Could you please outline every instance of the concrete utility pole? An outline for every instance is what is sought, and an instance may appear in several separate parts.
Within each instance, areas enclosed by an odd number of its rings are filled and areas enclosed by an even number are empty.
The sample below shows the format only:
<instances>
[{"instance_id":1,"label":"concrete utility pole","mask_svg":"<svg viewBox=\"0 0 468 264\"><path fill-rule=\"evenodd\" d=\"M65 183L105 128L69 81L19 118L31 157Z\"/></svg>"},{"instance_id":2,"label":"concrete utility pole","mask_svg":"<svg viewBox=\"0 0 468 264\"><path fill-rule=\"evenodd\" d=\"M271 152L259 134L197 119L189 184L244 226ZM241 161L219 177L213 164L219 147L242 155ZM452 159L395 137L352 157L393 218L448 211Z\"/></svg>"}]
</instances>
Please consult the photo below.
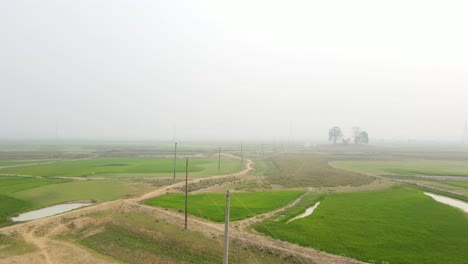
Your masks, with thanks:
<instances>
[{"instance_id":1,"label":"concrete utility pole","mask_svg":"<svg viewBox=\"0 0 468 264\"><path fill-rule=\"evenodd\" d=\"M56 119L55 130L55 136L57 142L59 138L58 127L58 122Z\"/></svg>"},{"instance_id":2,"label":"concrete utility pole","mask_svg":"<svg viewBox=\"0 0 468 264\"><path fill-rule=\"evenodd\" d=\"M468 141L468 125L467 121L465 121L464 130L463 129L462 140L462 144L465 145Z\"/></svg>"},{"instance_id":3,"label":"concrete utility pole","mask_svg":"<svg viewBox=\"0 0 468 264\"><path fill-rule=\"evenodd\" d=\"M226 200L225 219L225 230L224 243L224 247L223 264L227 264L228 262L228 248L229 236L228 238L229 229L230 209L230 195L229 191L227 191L226 196Z\"/></svg>"},{"instance_id":4,"label":"concrete utility pole","mask_svg":"<svg viewBox=\"0 0 468 264\"><path fill-rule=\"evenodd\" d=\"M187 226L188 210L188 158L186 158L186 177L185 194L185 226L185 230L187 230Z\"/></svg>"},{"instance_id":5,"label":"concrete utility pole","mask_svg":"<svg viewBox=\"0 0 468 264\"><path fill-rule=\"evenodd\" d=\"M261 144L262 156L263 158L264 156L264 146L263 141Z\"/></svg>"},{"instance_id":6,"label":"concrete utility pole","mask_svg":"<svg viewBox=\"0 0 468 264\"><path fill-rule=\"evenodd\" d=\"M174 157L174 162L173 175L173 179L175 182L176 174L176 167L177 151L177 142L175 142Z\"/></svg>"},{"instance_id":7,"label":"concrete utility pole","mask_svg":"<svg viewBox=\"0 0 468 264\"><path fill-rule=\"evenodd\" d=\"M221 147L219 147L218 160L218 175L220 175L220 171L221 161L220 152L221 154Z\"/></svg>"},{"instance_id":8,"label":"concrete utility pole","mask_svg":"<svg viewBox=\"0 0 468 264\"><path fill-rule=\"evenodd\" d=\"M241 168L243 168L243 146L241 142Z\"/></svg>"}]
</instances>

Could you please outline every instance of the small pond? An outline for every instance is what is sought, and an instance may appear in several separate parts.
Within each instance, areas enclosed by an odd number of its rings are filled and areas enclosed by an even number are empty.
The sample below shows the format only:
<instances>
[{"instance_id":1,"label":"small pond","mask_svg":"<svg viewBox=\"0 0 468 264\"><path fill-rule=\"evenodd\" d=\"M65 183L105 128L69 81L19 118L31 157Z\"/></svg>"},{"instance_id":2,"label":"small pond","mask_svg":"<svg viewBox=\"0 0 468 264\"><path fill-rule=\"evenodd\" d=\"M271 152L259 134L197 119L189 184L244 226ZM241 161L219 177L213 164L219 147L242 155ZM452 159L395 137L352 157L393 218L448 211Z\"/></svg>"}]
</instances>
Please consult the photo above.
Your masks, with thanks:
<instances>
[{"instance_id":1,"label":"small pond","mask_svg":"<svg viewBox=\"0 0 468 264\"><path fill-rule=\"evenodd\" d=\"M16 217L12 217L11 219L16 222L21 221L26 221L38 219L54 215L73 210L74 209L90 205L91 203L81 203L78 202L74 203L69 203L56 205L44 208L23 213Z\"/></svg>"}]
</instances>

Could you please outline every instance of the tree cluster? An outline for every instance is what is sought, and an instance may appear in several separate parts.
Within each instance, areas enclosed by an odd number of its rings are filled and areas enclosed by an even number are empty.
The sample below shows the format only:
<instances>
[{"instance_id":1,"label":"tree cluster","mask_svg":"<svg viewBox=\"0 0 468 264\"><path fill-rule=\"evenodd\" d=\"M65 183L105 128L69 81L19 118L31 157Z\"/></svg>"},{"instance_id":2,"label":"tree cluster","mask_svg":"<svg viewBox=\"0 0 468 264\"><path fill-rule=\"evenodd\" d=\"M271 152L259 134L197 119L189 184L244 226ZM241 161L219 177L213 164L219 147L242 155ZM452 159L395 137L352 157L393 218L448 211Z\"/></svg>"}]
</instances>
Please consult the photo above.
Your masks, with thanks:
<instances>
[{"instance_id":1,"label":"tree cluster","mask_svg":"<svg viewBox=\"0 0 468 264\"><path fill-rule=\"evenodd\" d=\"M341 140L343 144L347 144L350 142L351 138L345 138L343 137L343 133L340 127L336 126L335 126L329 129L329 141L332 141L335 145L337 141L341 139ZM358 127L354 127L352 128L353 134L353 139L355 144L368 144L369 142L369 137L367 132L365 131L360 131L362 130Z\"/></svg>"}]
</instances>

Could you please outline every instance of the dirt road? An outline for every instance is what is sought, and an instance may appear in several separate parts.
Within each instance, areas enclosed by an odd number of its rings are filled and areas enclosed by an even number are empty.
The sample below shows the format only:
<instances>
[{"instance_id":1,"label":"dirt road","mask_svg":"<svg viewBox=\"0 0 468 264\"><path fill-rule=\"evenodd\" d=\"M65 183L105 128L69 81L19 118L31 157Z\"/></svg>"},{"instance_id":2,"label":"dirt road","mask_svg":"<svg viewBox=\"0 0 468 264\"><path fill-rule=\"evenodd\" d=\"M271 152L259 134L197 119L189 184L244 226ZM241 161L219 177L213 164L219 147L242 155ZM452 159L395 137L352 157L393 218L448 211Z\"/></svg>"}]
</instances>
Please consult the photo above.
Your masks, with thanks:
<instances>
[{"instance_id":1,"label":"dirt road","mask_svg":"<svg viewBox=\"0 0 468 264\"><path fill-rule=\"evenodd\" d=\"M38 250L32 253L4 258L0 260L0 264L19 263L47 264L58 263L113 263L110 259L92 252L75 244L56 239L57 235L64 234L69 230L67 226L71 221L75 225L90 223L96 226L100 224L86 215L93 213L111 210L121 210L126 213L133 212L144 212L172 223L182 225L184 218L183 214L163 209L139 204L140 201L160 196L184 186L186 182L181 182L162 187L136 198L117 200L79 209L69 212L0 229L0 233L10 235L15 234L21 236L23 240L36 246ZM296 201L284 208L245 220L232 223L233 228L230 234L230 240L264 249L266 248L294 256L304 263L363 263L356 260L323 252L310 248L303 247L260 235L247 232L245 228L249 225L263 219L300 201ZM224 233L223 225L194 217L190 217L188 223L191 230L198 231L209 237L221 238ZM188 183L196 183L208 179L219 179L246 176L252 169L253 161L247 160L243 171L233 174L193 179ZM228 157L239 158L225 153Z\"/></svg>"}]
</instances>

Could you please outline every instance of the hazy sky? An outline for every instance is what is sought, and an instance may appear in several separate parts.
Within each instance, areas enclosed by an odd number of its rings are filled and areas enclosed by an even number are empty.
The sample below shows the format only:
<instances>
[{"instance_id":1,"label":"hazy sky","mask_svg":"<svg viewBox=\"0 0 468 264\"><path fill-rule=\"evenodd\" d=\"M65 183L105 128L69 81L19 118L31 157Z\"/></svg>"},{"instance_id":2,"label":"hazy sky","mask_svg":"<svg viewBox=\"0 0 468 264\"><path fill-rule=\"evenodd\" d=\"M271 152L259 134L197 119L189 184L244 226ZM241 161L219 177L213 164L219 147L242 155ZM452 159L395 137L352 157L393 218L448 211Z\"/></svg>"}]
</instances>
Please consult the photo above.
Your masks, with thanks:
<instances>
[{"instance_id":1,"label":"hazy sky","mask_svg":"<svg viewBox=\"0 0 468 264\"><path fill-rule=\"evenodd\" d=\"M359 126L368 131L371 138L403 139L411 138L460 140L464 123L468 118L468 3L464 1L241 1L121 1L111 0L69 1L59 0L23 1L0 1L0 138L55 138L57 126L60 138L137 139L173 140L175 129L177 140L216 139L257 140L286 140L290 138L305 140L327 139L329 127L339 124L348 136L352 126Z\"/></svg>"}]
</instances>

